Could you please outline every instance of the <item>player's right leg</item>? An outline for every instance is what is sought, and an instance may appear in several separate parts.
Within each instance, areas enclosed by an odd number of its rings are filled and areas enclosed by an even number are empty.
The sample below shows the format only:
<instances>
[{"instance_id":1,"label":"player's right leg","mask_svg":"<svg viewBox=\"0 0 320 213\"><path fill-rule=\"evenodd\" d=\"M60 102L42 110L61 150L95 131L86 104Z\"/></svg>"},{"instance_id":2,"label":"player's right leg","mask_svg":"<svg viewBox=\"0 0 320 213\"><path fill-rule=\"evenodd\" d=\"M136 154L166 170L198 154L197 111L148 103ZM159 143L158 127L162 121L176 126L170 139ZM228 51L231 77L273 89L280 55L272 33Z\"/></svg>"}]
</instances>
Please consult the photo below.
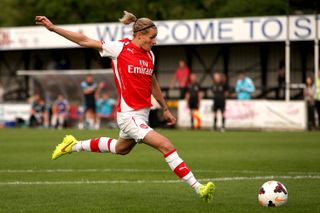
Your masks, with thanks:
<instances>
[{"instance_id":1,"label":"player's right leg","mask_svg":"<svg viewBox=\"0 0 320 213\"><path fill-rule=\"evenodd\" d=\"M67 135L60 144L57 145L52 155L52 159L54 160L66 154L70 154L73 152L82 152L80 151L96 152L101 153L106 152L123 155L128 154L133 148L136 144L135 140L130 139L126 139L120 138L118 140L107 137L102 137L85 140L78 141L76 138L71 135Z\"/></svg>"},{"instance_id":2,"label":"player's right leg","mask_svg":"<svg viewBox=\"0 0 320 213\"><path fill-rule=\"evenodd\" d=\"M198 182L188 166L186 164L179 156L175 148L169 140L165 137L155 131L151 131L144 137L144 143L158 150L163 154L166 161L173 172L180 178L192 187L199 195L202 198L207 202L213 199L213 194L215 186L212 182L208 182L208 183L204 185Z\"/></svg>"}]
</instances>

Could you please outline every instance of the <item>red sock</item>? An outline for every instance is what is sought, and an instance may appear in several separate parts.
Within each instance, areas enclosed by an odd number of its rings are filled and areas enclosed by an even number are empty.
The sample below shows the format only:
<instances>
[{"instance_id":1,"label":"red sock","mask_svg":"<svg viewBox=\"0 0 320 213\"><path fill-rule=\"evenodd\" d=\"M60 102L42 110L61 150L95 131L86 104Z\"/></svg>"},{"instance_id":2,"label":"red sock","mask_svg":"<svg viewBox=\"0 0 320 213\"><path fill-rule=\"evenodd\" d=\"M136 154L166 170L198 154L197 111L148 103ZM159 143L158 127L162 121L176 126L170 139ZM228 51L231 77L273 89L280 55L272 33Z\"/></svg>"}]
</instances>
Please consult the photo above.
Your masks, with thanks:
<instances>
[{"instance_id":1,"label":"red sock","mask_svg":"<svg viewBox=\"0 0 320 213\"><path fill-rule=\"evenodd\" d=\"M72 147L72 151L76 151L78 152L82 151L97 152L107 152L116 153L115 147L116 147L117 140L111 138L105 137L99 137L101 138L96 138L87 140L79 141Z\"/></svg>"}]
</instances>

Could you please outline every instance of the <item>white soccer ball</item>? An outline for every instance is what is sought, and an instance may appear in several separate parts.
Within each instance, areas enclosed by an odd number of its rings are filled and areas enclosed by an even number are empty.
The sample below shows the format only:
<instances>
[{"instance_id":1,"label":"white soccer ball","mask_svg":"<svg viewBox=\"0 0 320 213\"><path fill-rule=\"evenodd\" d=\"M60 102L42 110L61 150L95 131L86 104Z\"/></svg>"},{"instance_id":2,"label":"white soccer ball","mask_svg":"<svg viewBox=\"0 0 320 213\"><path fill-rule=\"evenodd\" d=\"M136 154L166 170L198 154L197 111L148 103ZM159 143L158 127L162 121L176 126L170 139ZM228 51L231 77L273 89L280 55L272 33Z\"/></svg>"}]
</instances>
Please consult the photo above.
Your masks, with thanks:
<instances>
[{"instance_id":1,"label":"white soccer ball","mask_svg":"<svg viewBox=\"0 0 320 213\"><path fill-rule=\"evenodd\" d=\"M281 183L277 181L269 181L265 183L264 183L259 190L258 197L258 198L260 205L270 207L274 207L281 206L287 203L288 197L288 192L284 185Z\"/></svg>"}]
</instances>

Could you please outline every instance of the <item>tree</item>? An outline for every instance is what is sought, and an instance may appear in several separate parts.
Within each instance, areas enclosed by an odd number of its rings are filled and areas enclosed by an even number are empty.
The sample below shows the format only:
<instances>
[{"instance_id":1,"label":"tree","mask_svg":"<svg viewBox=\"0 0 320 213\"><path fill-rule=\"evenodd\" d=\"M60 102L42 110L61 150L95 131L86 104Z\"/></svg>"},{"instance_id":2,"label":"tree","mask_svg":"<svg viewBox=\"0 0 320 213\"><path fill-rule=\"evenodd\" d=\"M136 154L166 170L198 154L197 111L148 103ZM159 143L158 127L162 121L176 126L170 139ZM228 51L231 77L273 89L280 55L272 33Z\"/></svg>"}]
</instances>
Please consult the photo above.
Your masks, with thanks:
<instances>
[{"instance_id":1,"label":"tree","mask_svg":"<svg viewBox=\"0 0 320 213\"><path fill-rule=\"evenodd\" d=\"M288 10L288 0L174 0L155 0L157 1L144 0L87 0L1 0L0 26L19 26L34 25L34 17L37 15L45 15L53 20L57 24L93 23L102 22L112 22L117 21L122 14L122 10L128 10L140 17L148 17L154 20L187 19L206 18L250 16L285 15ZM310 11L310 7L306 9L304 6L301 11ZM289 0L292 2L305 2L302 0Z\"/></svg>"},{"instance_id":2,"label":"tree","mask_svg":"<svg viewBox=\"0 0 320 213\"><path fill-rule=\"evenodd\" d=\"M231 17L252 16L256 16L279 15L283 15L287 14L288 9L288 5L287 0L228 0L225 4L221 6L217 12L217 16L222 17Z\"/></svg>"}]
</instances>

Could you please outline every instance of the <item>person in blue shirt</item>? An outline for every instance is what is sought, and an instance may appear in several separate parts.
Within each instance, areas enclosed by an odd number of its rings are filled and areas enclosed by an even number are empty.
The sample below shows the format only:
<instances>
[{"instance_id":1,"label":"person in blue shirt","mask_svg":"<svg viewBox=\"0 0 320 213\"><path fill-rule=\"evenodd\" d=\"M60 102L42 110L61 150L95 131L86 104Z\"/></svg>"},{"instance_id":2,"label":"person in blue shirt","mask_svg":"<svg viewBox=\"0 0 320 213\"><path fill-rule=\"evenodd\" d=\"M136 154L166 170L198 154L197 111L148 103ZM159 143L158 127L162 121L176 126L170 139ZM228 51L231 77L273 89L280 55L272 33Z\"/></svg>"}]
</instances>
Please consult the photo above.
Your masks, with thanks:
<instances>
[{"instance_id":1,"label":"person in blue shirt","mask_svg":"<svg viewBox=\"0 0 320 213\"><path fill-rule=\"evenodd\" d=\"M116 101L114 99L110 98L108 92L104 92L102 95L102 97L98 99L96 103L97 121L97 128L100 128L101 120L101 119L105 119L109 121L111 121L115 119L114 114L114 106L116 105ZM108 124L109 126L113 126L109 123Z\"/></svg>"},{"instance_id":2,"label":"person in blue shirt","mask_svg":"<svg viewBox=\"0 0 320 213\"><path fill-rule=\"evenodd\" d=\"M251 98L251 94L255 91L255 87L253 82L251 78L247 77L243 71L242 70L239 74L239 79L237 80L235 90L237 94L237 99L240 100L250 100Z\"/></svg>"}]
</instances>

